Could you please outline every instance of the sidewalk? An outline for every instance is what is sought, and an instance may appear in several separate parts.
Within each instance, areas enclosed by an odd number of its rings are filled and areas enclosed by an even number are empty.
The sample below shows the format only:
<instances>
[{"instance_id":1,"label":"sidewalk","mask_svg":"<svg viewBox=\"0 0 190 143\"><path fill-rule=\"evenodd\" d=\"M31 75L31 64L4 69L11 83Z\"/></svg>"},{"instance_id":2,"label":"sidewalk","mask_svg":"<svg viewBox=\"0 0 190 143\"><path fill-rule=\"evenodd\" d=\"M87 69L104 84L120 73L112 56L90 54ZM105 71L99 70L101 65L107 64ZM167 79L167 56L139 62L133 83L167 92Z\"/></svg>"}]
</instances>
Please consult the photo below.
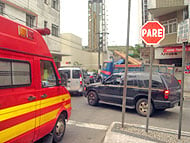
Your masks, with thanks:
<instances>
[{"instance_id":1,"label":"sidewalk","mask_svg":"<svg viewBox=\"0 0 190 143\"><path fill-rule=\"evenodd\" d=\"M125 124L124 128L121 128L121 123L117 122L113 122L108 129L103 143L189 143L190 141L190 132L182 132L181 140L178 140L177 137L177 131L175 130L168 129L164 128L160 128L151 126L149 126L149 131L147 134L145 131L145 127L144 125L132 124Z\"/></svg>"},{"instance_id":2,"label":"sidewalk","mask_svg":"<svg viewBox=\"0 0 190 143\"><path fill-rule=\"evenodd\" d=\"M190 102L190 92L184 92L184 98L185 100L189 100Z\"/></svg>"}]
</instances>

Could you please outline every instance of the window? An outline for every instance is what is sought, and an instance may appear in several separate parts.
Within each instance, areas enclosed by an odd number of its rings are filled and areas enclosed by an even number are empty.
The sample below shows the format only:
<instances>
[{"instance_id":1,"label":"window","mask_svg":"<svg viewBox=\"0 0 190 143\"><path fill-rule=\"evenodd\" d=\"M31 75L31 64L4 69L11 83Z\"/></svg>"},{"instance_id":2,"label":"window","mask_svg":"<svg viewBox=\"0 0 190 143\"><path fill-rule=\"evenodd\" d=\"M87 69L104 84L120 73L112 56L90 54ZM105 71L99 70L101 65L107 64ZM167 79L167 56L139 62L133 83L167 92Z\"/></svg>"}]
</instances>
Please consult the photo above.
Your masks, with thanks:
<instances>
[{"instance_id":1,"label":"window","mask_svg":"<svg viewBox=\"0 0 190 143\"><path fill-rule=\"evenodd\" d=\"M44 21L44 28L48 28L47 27L48 22L46 21Z\"/></svg>"},{"instance_id":2,"label":"window","mask_svg":"<svg viewBox=\"0 0 190 143\"><path fill-rule=\"evenodd\" d=\"M57 84L57 79L55 73L55 71L53 65L50 61L40 61L41 77L42 87L49 87L56 86Z\"/></svg>"},{"instance_id":3,"label":"window","mask_svg":"<svg viewBox=\"0 0 190 143\"><path fill-rule=\"evenodd\" d=\"M127 81L127 85L132 86L137 86L136 76L130 75L128 75Z\"/></svg>"},{"instance_id":4,"label":"window","mask_svg":"<svg viewBox=\"0 0 190 143\"><path fill-rule=\"evenodd\" d=\"M165 21L161 22L162 24L165 28L165 34L170 34L178 32L177 31L177 19L172 19Z\"/></svg>"},{"instance_id":5,"label":"window","mask_svg":"<svg viewBox=\"0 0 190 143\"><path fill-rule=\"evenodd\" d=\"M52 0L52 8L56 9L57 11L58 9L59 1L57 0Z\"/></svg>"},{"instance_id":6,"label":"window","mask_svg":"<svg viewBox=\"0 0 190 143\"><path fill-rule=\"evenodd\" d=\"M162 77L165 81L168 87L169 88L181 86L180 85L178 81L173 75L165 74L163 75L162 76Z\"/></svg>"},{"instance_id":7,"label":"window","mask_svg":"<svg viewBox=\"0 0 190 143\"><path fill-rule=\"evenodd\" d=\"M65 74L68 79L70 79L70 70L59 70L60 75L61 74Z\"/></svg>"},{"instance_id":8,"label":"window","mask_svg":"<svg viewBox=\"0 0 190 143\"><path fill-rule=\"evenodd\" d=\"M53 36L57 36L58 38L58 26L57 26L53 24L52 25L52 34Z\"/></svg>"},{"instance_id":9,"label":"window","mask_svg":"<svg viewBox=\"0 0 190 143\"><path fill-rule=\"evenodd\" d=\"M8 86L12 86L29 85L31 82L30 65L30 64L26 62L9 61L2 61L1 59L0 64L0 87Z\"/></svg>"},{"instance_id":10,"label":"window","mask_svg":"<svg viewBox=\"0 0 190 143\"><path fill-rule=\"evenodd\" d=\"M48 4L48 0L44 0L44 3L47 4Z\"/></svg>"},{"instance_id":11,"label":"window","mask_svg":"<svg viewBox=\"0 0 190 143\"><path fill-rule=\"evenodd\" d=\"M4 3L1 3L0 1L0 14L3 15L4 11L4 7L5 7Z\"/></svg>"},{"instance_id":12,"label":"window","mask_svg":"<svg viewBox=\"0 0 190 143\"><path fill-rule=\"evenodd\" d=\"M32 28L33 27L34 27L35 18L36 17L28 14L26 14L26 25Z\"/></svg>"},{"instance_id":13,"label":"window","mask_svg":"<svg viewBox=\"0 0 190 143\"><path fill-rule=\"evenodd\" d=\"M159 89L163 88L163 83L159 75L152 75L152 88L155 88ZM149 88L149 75L147 74L148 75L144 75L138 78L138 81L139 87Z\"/></svg>"},{"instance_id":14,"label":"window","mask_svg":"<svg viewBox=\"0 0 190 143\"><path fill-rule=\"evenodd\" d=\"M114 85L119 84L121 84L117 81L121 81L121 75L119 75L115 74L117 75L112 75L106 79L105 78L105 83L108 84L116 84Z\"/></svg>"},{"instance_id":15,"label":"window","mask_svg":"<svg viewBox=\"0 0 190 143\"><path fill-rule=\"evenodd\" d=\"M80 78L80 70L72 70L72 77L73 79L77 79Z\"/></svg>"}]
</instances>

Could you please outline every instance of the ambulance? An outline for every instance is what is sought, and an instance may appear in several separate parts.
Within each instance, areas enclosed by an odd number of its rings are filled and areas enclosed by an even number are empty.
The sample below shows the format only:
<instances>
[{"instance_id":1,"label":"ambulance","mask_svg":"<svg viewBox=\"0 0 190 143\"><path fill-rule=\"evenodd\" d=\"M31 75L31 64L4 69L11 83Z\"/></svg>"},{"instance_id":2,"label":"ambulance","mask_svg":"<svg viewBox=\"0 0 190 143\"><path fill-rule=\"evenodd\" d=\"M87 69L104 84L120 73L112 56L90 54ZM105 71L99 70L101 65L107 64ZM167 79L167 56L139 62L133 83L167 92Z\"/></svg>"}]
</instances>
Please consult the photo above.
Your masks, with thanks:
<instances>
[{"instance_id":1,"label":"ambulance","mask_svg":"<svg viewBox=\"0 0 190 143\"><path fill-rule=\"evenodd\" d=\"M44 34L49 30L35 30L12 21L1 16L0 17L0 143L10 142L11 143L29 143L34 142L49 134L53 135L53 141L57 142L61 141L66 129L66 122L69 118L71 114L71 98L69 93L66 88L62 85L62 81L50 52L43 38L40 33Z\"/></svg>"}]
</instances>

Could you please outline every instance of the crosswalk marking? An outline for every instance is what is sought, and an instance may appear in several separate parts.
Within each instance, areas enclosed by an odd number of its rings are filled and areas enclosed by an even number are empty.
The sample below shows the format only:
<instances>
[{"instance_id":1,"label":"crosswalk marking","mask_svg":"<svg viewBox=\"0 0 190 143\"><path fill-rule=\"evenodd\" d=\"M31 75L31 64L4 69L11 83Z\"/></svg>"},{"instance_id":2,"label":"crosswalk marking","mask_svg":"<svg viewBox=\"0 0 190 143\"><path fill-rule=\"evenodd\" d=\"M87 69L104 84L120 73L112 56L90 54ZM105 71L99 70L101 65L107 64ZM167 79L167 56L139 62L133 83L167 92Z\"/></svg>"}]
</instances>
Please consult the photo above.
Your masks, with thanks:
<instances>
[{"instance_id":1,"label":"crosswalk marking","mask_svg":"<svg viewBox=\"0 0 190 143\"><path fill-rule=\"evenodd\" d=\"M75 126L89 128L99 130L107 130L108 128L108 126L104 125L89 123L80 122L76 121L70 120L68 121L68 125L74 125Z\"/></svg>"}]
</instances>

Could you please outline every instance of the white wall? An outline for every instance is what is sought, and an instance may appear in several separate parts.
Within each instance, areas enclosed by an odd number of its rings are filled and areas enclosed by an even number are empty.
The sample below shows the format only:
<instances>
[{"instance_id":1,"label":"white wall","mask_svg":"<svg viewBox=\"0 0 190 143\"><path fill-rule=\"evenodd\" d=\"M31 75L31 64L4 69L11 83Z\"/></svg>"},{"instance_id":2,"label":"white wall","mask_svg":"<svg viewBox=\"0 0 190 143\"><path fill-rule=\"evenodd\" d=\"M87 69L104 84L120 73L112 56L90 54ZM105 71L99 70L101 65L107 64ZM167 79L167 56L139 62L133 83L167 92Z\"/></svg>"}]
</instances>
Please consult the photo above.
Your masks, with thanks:
<instances>
[{"instance_id":1,"label":"white wall","mask_svg":"<svg viewBox=\"0 0 190 143\"><path fill-rule=\"evenodd\" d=\"M94 69L98 70L98 53L96 52L90 52L83 50L82 49L82 42L81 38L73 34L67 33L66 34L62 34L61 39L62 37L62 53L69 55L70 56L63 56L62 59L61 66L68 66L72 65L76 62L77 62L85 69L93 70ZM107 56L105 54L101 54L101 64L105 59L103 58ZM65 63L67 62L71 62L71 64L69 65Z\"/></svg>"}]
</instances>

